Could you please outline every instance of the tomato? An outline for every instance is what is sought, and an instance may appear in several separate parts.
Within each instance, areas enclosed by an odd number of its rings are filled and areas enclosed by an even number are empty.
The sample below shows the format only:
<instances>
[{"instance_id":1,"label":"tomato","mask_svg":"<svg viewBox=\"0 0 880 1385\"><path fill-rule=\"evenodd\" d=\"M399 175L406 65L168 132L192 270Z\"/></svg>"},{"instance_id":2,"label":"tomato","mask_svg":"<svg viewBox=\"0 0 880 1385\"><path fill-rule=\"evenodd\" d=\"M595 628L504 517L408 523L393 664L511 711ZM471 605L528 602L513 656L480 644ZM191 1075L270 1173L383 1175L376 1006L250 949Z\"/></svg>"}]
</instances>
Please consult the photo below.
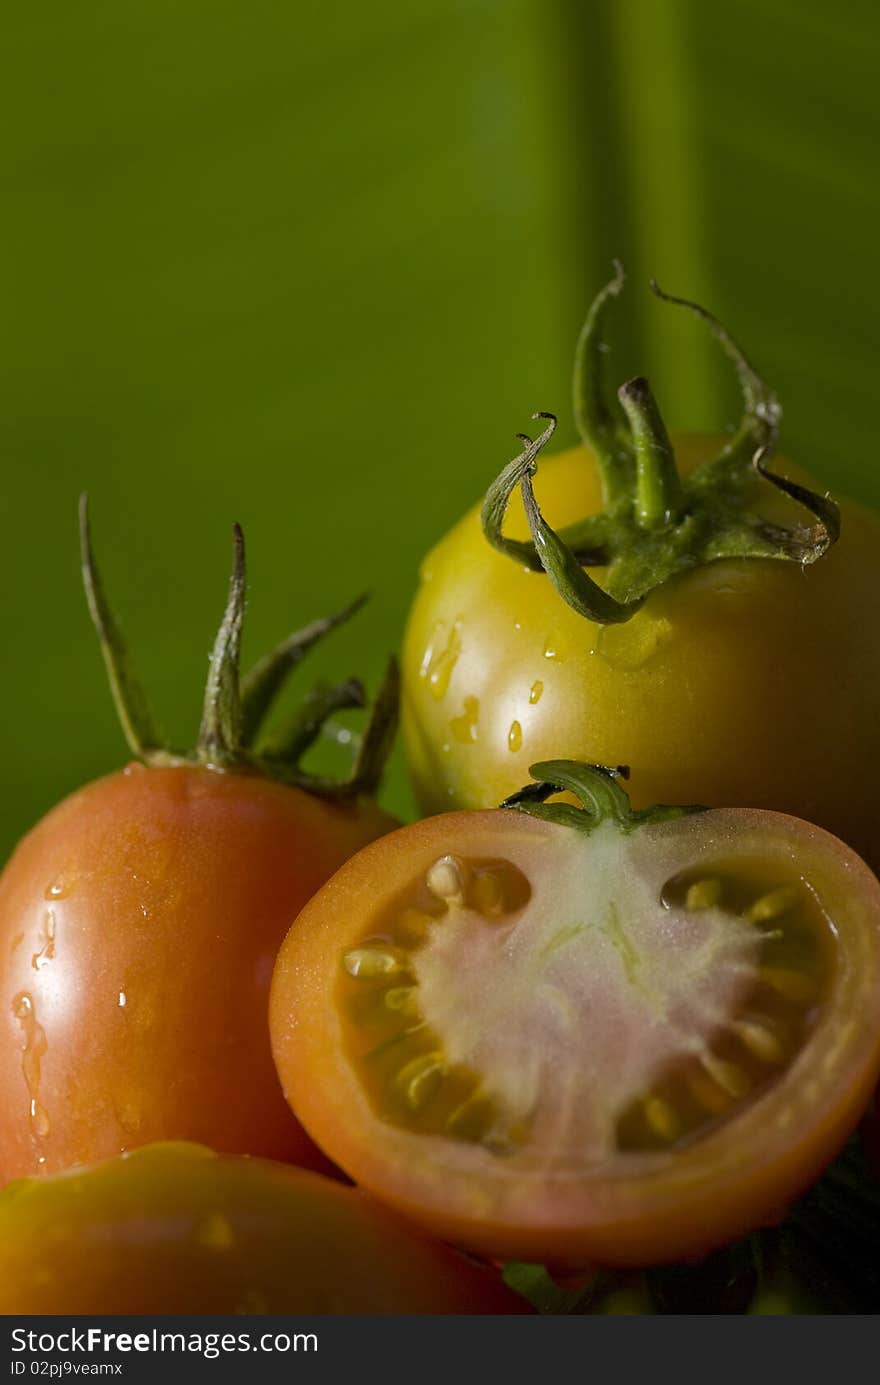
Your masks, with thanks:
<instances>
[{"instance_id":1,"label":"tomato","mask_svg":"<svg viewBox=\"0 0 880 1385\"><path fill-rule=\"evenodd\" d=\"M315 1174L265 1160L218 1156L201 1146L172 1143L148 1147L80 1171L16 1183L0 1193L0 1314L240 1313L499 1313L527 1311L524 1302L505 1289L495 1275L420 1237L362 1193Z\"/></svg>"},{"instance_id":2,"label":"tomato","mask_svg":"<svg viewBox=\"0 0 880 1385\"><path fill-rule=\"evenodd\" d=\"M780 814L746 809L632 811L612 772L558 762L533 768L544 784L519 798L519 808L442 814L389 834L355 856L310 900L280 951L269 1000L273 1050L286 1097L317 1144L364 1188L437 1235L487 1256L553 1265L644 1265L700 1256L780 1214L834 1156L857 1123L880 1071L880 883L850 849L819 828ZM539 800L563 788L580 797L585 809Z\"/></svg>"},{"instance_id":3,"label":"tomato","mask_svg":"<svg viewBox=\"0 0 880 1385\"><path fill-rule=\"evenodd\" d=\"M630 765L636 802L680 801L777 809L816 822L844 839L880 869L880 716L880 633L875 596L880 579L880 523L874 513L843 503L840 541L811 567L759 559L718 560L677 577L650 594L641 609L625 624L600 625L584 619L563 602L545 575L517 566L486 543L476 507L427 555L404 641L402 722L408 763L423 812L495 806L527 780L529 763L552 755ZM560 526L600 507L599 478L588 450L576 447L541 464L535 488L547 515ZM679 439L676 452L685 473L717 449L712 438ZM510 535L529 536L519 497L511 506ZM771 497L764 507L771 516L790 512L791 502Z\"/></svg>"},{"instance_id":4,"label":"tomato","mask_svg":"<svg viewBox=\"0 0 880 1385\"><path fill-rule=\"evenodd\" d=\"M475 508L427 555L403 645L403 723L407 753L420 805L426 811L495 806L524 782L530 762L559 755L632 767L637 802L681 801L775 809L815 821L843 838L880 869L880 717L880 634L875 595L880 579L880 518L852 503L834 504L781 458L771 465L780 413L778 401L722 325L698 305L654 291L705 321L735 368L744 402L740 426L729 437L684 436L673 448L646 380L637 377L610 394L604 317L624 286L621 267L595 300L577 346L574 414L584 445L537 464L555 420L504 470L490 488L481 513Z\"/></svg>"},{"instance_id":5,"label":"tomato","mask_svg":"<svg viewBox=\"0 0 880 1385\"><path fill-rule=\"evenodd\" d=\"M288 669L333 621L317 623L281 645L240 685L237 654L244 600L244 558L238 530L229 604L215 646L198 744L189 757L168 750L156 733L99 584L85 523L83 549L89 596L128 741L144 761L81 788L50 812L21 842L0 877L0 1183L30 1173L50 1173L160 1139L194 1139L221 1150L321 1162L284 1103L273 1067L266 1022L269 983L276 952L292 920L314 890L354 851L395 823L360 791L374 777L393 717L393 679L377 703L352 782L340 785L314 780L298 768L296 756L314 737L329 709L362 700L362 689L317 690L285 739L261 748L258 727Z\"/></svg>"},{"instance_id":6,"label":"tomato","mask_svg":"<svg viewBox=\"0 0 880 1385\"><path fill-rule=\"evenodd\" d=\"M259 777L192 767L147 768L136 764L86 786L56 807L19 845L0 880L0 993L5 1000L0 1028L0 1180L91 1162L139 1144L170 1137L202 1141L222 1150L307 1160L314 1155L283 1100L272 1062L266 1025L268 989L276 952L292 920L311 895L348 856L391 824L376 806L339 806Z\"/></svg>"}]
</instances>

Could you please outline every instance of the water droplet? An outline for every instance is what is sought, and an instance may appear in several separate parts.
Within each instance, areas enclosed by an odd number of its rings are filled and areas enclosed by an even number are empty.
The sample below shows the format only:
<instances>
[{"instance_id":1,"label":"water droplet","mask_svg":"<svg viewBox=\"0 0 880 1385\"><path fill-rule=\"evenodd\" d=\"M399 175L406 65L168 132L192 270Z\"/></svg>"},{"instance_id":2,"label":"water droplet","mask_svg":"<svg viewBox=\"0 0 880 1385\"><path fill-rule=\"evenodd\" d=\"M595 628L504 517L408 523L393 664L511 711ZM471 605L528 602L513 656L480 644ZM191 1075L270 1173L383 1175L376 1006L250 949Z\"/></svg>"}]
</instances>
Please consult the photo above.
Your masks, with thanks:
<instances>
[{"instance_id":1,"label":"water droplet","mask_svg":"<svg viewBox=\"0 0 880 1385\"><path fill-rule=\"evenodd\" d=\"M445 696L456 663L461 651L461 621L457 620L449 630L445 643L439 644L447 627L442 622L436 626L423 658L420 670L420 677L426 680L432 696L439 701Z\"/></svg>"},{"instance_id":2,"label":"water droplet","mask_svg":"<svg viewBox=\"0 0 880 1385\"><path fill-rule=\"evenodd\" d=\"M24 1041L22 1053L22 1070L29 1097L29 1107L32 1126L37 1136L44 1137L49 1134L50 1126L48 1114L39 1100L39 1091L41 1076L41 1064L48 1047L44 1028L38 1023L32 996L27 992L21 992L15 996L12 1002L12 1010L21 1027Z\"/></svg>"},{"instance_id":3,"label":"water droplet","mask_svg":"<svg viewBox=\"0 0 880 1385\"><path fill-rule=\"evenodd\" d=\"M55 958L56 920L54 910L47 910L44 919L41 945L37 952L33 954L31 960L33 968L38 971Z\"/></svg>"},{"instance_id":4,"label":"water droplet","mask_svg":"<svg viewBox=\"0 0 880 1385\"><path fill-rule=\"evenodd\" d=\"M118 1006L123 1009L126 1006L127 1000L125 991L120 991L118 994Z\"/></svg>"},{"instance_id":5,"label":"water droplet","mask_svg":"<svg viewBox=\"0 0 880 1385\"><path fill-rule=\"evenodd\" d=\"M48 900L56 900L66 898L72 893L74 882L67 878L63 874L59 874L46 888L44 892L44 897Z\"/></svg>"},{"instance_id":6,"label":"water droplet","mask_svg":"<svg viewBox=\"0 0 880 1385\"><path fill-rule=\"evenodd\" d=\"M530 691L529 701L531 705L537 704L543 692L543 682L540 680L535 680L532 685Z\"/></svg>"},{"instance_id":7,"label":"water droplet","mask_svg":"<svg viewBox=\"0 0 880 1385\"><path fill-rule=\"evenodd\" d=\"M213 1212L206 1215L199 1223L196 1229L195 1239L198 1244L208 1249L221 1251L230 1249L234 1245L235 1237L233 1229L228 1219L221 1212Z\"/></svg>"},{"instance_id":8,"label":"water droplet","mask_svg":"<svg viewBox=\"0 0 880 1385\"><path fill-rule=\"evenodd\" d=\"M521 724L515 719L511 724L508 733L508 748L511 752L516 753L521 749L523 738Z\"/></svg>"},{"instance_id":9,"label":"water droplet","mask_svg":"<svg viewBox=\"0 0 880 1385\"><path fill-rule=\"evenodd\" d=\"M464 698L464 712L459 716L452 718L449 724L455 738L462 743L472 743L478 740L479 698L472 696Z\"/></svg>"},{"instance_id":10,"label":"water droplet","mask_svg":"<svg viewBox=\"0 0 880 1385\"><path fill-rule=\"evenodd\" d=\"M659 653L672 638L673 626L667 618L653 616L643 610L623 624L603 626L596 645L596 651L610 667L624 671L634 671L644 666Z\"/></svg>"},{"instance_id":11,"label":"water droplet","mask_svg":"<svg viewBox=\"0 0 880 1385\"><path fill-rule=\"evenodd\" d=\"M545 658L553 660L559 659L559 657L555 643L548 637L545 641L543 652Z\"/></svg>"},{"instance_id":12,"label":"water droplet","mask_svg":"<svg viewBox=\"0 0 880 1385\"><path fill-rule=\"evenodd\" d=\"M50 1132L50 1123L48 1114L37 1098L32 1098L30 1105L30 1112L32 1124L36 1134L40 1137L46 1137Z\"/></svg>"}]
</instances>

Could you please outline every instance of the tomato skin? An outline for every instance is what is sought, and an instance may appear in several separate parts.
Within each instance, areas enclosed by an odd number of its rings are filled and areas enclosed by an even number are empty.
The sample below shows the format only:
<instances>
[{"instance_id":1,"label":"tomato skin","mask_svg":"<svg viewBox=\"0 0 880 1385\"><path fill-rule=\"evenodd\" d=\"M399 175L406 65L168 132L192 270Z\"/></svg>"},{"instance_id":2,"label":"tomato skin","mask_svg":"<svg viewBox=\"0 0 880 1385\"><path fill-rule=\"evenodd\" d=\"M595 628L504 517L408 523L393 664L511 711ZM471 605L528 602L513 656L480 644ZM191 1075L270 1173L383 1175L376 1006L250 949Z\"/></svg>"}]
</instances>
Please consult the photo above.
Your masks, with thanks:
<instances>
[{"instance_id":1,"label":"tomato skin","mask_svg":"<svg viewBox=\"0 0 880 1385\"><path fill-rule=\"evenodd\" d=\"M15 1183L0 1194L0 1314L294 1313L498 1313L527 1311L525 1303L501 1284L497 1276L424 1239L362 1193L316 1174L270 1161L218 1155L200 1145L169 1143L147 1147L83 1170Z\"/></svg>"},{"instance_id":2,"label":"tomato skin","mask_svg":"<svg viewBox=\"0 0 880 1385\"><path fill-rule=\"evenodd\" d=\"M135 765L87 785L53 809L20 843L0 878L0 1102L0 1181L87 1163L157 1139L194 1139L221 1149L320 1164L321 1160L283 1102L272 1063L265 1020L269 982L277 949L292 919L309 897L352 852L394 824L373 803L338 807L266 779L187 766L148 769Z\"/></svg>"},{"instance_id":3,"label":"tomato skin","mask_svg":"<svg viewBox=\"0 0 880 1385\"><path fill-rule=\"evenodd\" d=\"M476 506L427 554L409 620L403 652L403 731L411 774L423 812L496 806L529 780L529 764L558 757L631 766L635 806L662 802L771 808L814 821L849 843L880 870L880 716L880 623L876 618L876 593L880 579L880 520L855 504L843 503L841 540L811 568L770 560L718 561L676 578L650 595L641 611L626 624L600 628L569 609L543 574L527 571L488 546ZM540 462L535 491L550 524L561 527L601 508L599 480L589 453L580 447ZM803 514L764 485L755 491L755 511L785 523L803 523ZM695 436L678 440L677 455L683 474L718 450L719 441ZM529 537L518 494L504 529L513 538ZM799 472L783 459L774 460L774 470L797 479Z\"/></svg>"},{"instance_id":4,"label":"tomato skin","mask_svg":"<svg viewBox=\"0 0 880 1385\"><path fill-rule=\"evenodd\" d=\"M732 1137L722 1127L676 1151L660 1168L623 1176L606 1172L542 1181L545 1165L525 1162L520 1177L516 1155L507 1154L490 1180L474 1145L406 1129L378 1117L348 1056L337 994L341 957L367 935L386 936L388 912L405 878L415 878L446 854L515 860L527 874L547 860L551 876L560 870L551 856L553 834L570 831L508 810L443 814L391 833L354 856L309 903L279 952L269 1001L274 1056L288 1101L315 1140L360 1186L433 1234L487 1257L578 1268L585 1265L640 1266L700 1257L762 1224L773 1224L833 1159L857 1124L880 1069L880 883L850 849L820 829L781 814L723 809L640 830L661 845L684 831L702 835L718 850L739 842L755 853L770 843L770 860L809 859L811 884L826 907L848 898L847 914L831 914L846 948L835 961L838 992L805 1051L796 1056L778 1101L773 1088L731 1121ZM502 989L503 977L489 972L483 979L487 995Z\"/></svg>"}]
</instances>

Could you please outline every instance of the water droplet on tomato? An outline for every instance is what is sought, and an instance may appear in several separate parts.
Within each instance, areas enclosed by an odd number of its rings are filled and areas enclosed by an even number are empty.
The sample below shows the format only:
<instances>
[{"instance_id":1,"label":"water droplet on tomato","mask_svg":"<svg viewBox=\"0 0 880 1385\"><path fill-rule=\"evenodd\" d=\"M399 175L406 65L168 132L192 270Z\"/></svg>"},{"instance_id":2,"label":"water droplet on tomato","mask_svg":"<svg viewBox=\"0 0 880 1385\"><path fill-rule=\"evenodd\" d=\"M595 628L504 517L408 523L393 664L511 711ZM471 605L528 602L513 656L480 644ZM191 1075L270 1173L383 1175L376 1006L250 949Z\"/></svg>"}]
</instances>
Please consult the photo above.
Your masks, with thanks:
<instances>
[{"instance_id":1,"label":"water droplet on tomato","mask_svg":"<svg viewBox=\"0 0 880 1385\"><path fill-rule=\"evenodd\" d=\"M436 626L422 660L419 676L426 681L431 695L439 702L446 694L453 671L461 651L461 621L456 620L446 635L445 643L440 644L448 628L441 622Z\"/></svg>"},{"instance_id":2,"label":"water droplet on tomato","mask_svg":"<svg viewBox=\"0 0 880 1385\"><path fill-rule=\"evenodd\" d=\"M30 1106L31 1121L35 1132L39 1137L46 1137L50 1132L50 1123L48 1114L37 1098L32 1098Z\"/></svg>"},{"instance_id":3,"label":"water droplet on tomato","mask_svg":"<svg viewBox=\"0 0 880 1385\"><path fill-rule=\"evenodd\" d=\"M48 1047L45 1032L42 1025L38 1023L33 998L28 992L20 992L12 1000L12 1011L21 1028L24 1042L22 1052L22 1072L28 1092L32 1127L39 1138L49 1134L49 1120L47 1112L38 1099L41 1076L41 1064Z\"/></svg>"},{"instance_id":4,"label":"water droplet on tomato","mask_svg":"<svg viewBox=\"0 0 880 1385\"><path fill-rule=\"evenodd\" d=\"M464 698L464 709L462 715L450 719L450 728L458 741L465 744L476 742L478 737L479 699L473 696Z\"/></svg>"},{"instance_id":5,"label":"water droplet on tomato","mask_svg":"<svg viewBox=\"0 0 880 1385\"><path fill-rule=\"evenodd\" d=\"M33 968L39 971L55 957L56 920L54 910L46 910L43 923L43 933L40 939L41 946L32 956L31 960Z\"/></svg>"},{"instance_id":6,"label":"water droplet on tomato","mask_svg":"<svg viewBox=\"0 0 880 1385\"><path fill-rule=\"evenodd\" d=\"M508 733L508 749L514 753L518 752L522 746L523 737L521 724L515 719L511 724Z\"/></svg>"},{"instance_id":7,"label":"water droplet on tomato","mask_svg":"<svg viewBox=\"0 0 880 1385\"><path fill-rule=\"evenodd\" d=\"M48 900L56 900L68 897L72 892L75 882L61 873L45 888L44 897Z\"/></svg>"},{"instance_id":8,"label":"water droplet on tomato","mask_svg":"<svg viewBox=\"0 0 880 1385\"><path fill-rule=\"evenodd\" d=\"M535 680L531 686L529 700L531 705L537 704L543 692L543 682L540 680Z\"/></svg>"}]
</instances>

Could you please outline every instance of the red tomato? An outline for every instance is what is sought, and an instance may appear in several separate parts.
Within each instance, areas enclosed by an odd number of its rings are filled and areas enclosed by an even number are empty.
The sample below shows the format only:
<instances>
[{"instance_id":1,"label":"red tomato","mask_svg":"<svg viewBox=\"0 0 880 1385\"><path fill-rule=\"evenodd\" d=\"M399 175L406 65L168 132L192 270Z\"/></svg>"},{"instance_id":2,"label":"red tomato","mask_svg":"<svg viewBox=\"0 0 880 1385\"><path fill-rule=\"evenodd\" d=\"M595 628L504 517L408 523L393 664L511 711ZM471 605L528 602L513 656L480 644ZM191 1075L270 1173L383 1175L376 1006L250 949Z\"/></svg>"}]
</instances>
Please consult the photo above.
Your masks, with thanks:
<instances>
[{"instance_id":1,"label":"red tomato","mask_svg":"<svg viewBox=\"0 0 880 1385\"><path fill-rule=\"evenodd\" d=\"M169 1144L149 1147L78 1172L18 1182L0 1194L0 1314L239 1313L512 1313L528 1311L525 1302L505 1288L497 1275L412 1232L405 1224L358 1191L304 1171L263 1160L222 1157L195 1145Z\"/></svg>"},{"instance_id":2,"label":"red tomato","mask_svg":"<svg viewBox=\"0 0 880 1385\"><path fill-rule=\"evenodd\" d=\"M310 1134L358 1183L431 1231L483 1255L559 1265L639 1265L699 1256L771 1219L816 1178L854 1129L880 1071L880 883L848 847L812 825L772 812L726 809L672 816L668 810L634 812L608 772L557 762L536 768L554 789L573 790L588 808L523 800L530 812L491 810L440 815L390 834L351 859L308 904L279 952L269 1007L273 1047L285 1094Z\"/></svg>"},{"instance_id":3,"label":"red tomato","mask_svg":"<svg viewBox=\"0 0 880 1385\"><path fill-rule=\"evenodd\" d=\"M310 1162L315 1154L284 1102L272 1063L266 1021L268 989L276 952L292 920L310 896L350 854L393 824L374 804L336 805L261 777L185 766L162 769L135 765L88 785L57 806L19 845L0 879L0 996L4 998L0 1038L0 1181L85 1163L155 1140L177 1138L201 1141L221 1149Z\"/></svg>"},{"instance_id":4,"label":"red tomato","mask_svg":"<svg viewBox=\"0 0 880 1385\"><path fill-rule=\"evenodd\" d=\"M84 499L80 529L85 587L123 729L133 751L144 761L83 787L51 811L20 843L0 878L0 1175L0 1181L89 1162L159 1139L194 1139L218 1149L320 1163L320 1157L284 1104L274 1072L266 1024L268 988L276 952L291 920L309 897L354 851L395 824L368 796L377 783L395 720L396 682L393 666L377 698L349 781L315 780L298 763L334 709L364 705L364 689L355 681L313 689L300 713L276 735L264 735L264 721L286 678L312 646L362 604L290 635L240 679L239 658L246 589L244 539L235 525L229 596L212 654L197 745L187 758L166 745L157 728L96 570Z\"/></svg>"}]
</instances>

